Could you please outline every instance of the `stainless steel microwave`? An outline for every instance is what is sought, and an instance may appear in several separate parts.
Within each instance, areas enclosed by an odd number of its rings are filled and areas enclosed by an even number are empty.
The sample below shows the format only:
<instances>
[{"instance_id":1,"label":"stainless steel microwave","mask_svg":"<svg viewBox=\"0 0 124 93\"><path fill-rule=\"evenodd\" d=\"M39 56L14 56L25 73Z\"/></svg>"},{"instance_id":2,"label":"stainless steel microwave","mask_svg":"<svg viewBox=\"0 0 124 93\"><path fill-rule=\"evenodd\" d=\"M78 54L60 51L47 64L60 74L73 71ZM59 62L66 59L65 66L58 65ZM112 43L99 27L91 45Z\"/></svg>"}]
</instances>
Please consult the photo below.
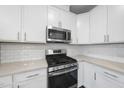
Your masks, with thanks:
<instances>
[{"instance_id":1,"label":"stainless steel microwave","mask_svg":"<svg viewBox=\"0 0 124 93\"><path fill-rule=\"evenodd\" d=\"M66 43L70 43L71 41L71 31L66 29L56 27L50 26L48 26L47 29L47 34L46 32L47 37L46 35L47 40L46 38L47 42L55 42Z\"/></svg>"}]
</instances>

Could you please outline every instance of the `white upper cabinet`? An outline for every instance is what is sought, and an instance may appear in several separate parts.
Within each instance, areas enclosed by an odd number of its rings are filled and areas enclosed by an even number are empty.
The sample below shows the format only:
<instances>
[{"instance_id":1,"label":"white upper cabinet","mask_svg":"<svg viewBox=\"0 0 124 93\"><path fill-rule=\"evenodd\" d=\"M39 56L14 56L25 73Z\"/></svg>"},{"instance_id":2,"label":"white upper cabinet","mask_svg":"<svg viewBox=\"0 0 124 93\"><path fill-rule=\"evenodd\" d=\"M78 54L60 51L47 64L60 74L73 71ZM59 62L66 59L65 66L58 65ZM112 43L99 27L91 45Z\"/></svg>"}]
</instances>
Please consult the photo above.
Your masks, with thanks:
<instances>
[{"instance_id":1,"label":"white upper cabinet","mask_svg":"<svg viewBox=\"0 0 124 93\"><path fill-rule=\"evenodd\" d=\"M77 15L77 34L78 44L85 44L89 43L89 13L85 13Z\"/></svg>"},{"instance_id":2,"label":"white upper cabinet","mask_svg":"<svg viewBox=\"0 0 124 93\"><path fill-rule=\"evenodd\" d=\"M19 36L20 34L20 21L21 15L20 17L21 10L20 6L15 6L5 5L1 5L0 8L0 41L11 41L9 42L13 41L17 41L21 38Z\"/></svg>"},{"instance_id":3,"label":"white upper cabinet","mask_svg":"<svg viewBox=\"0 0 124 93\"><path fill-rule=\"evenodd\" d=\"M124 34L123 36L124 32L124 6L115 5L113 6L108 6L108 27L109 41L112 42L124 42Z\"/></svg>"},{"instance_id":4,"label":"white upper cabinet","mask_svg":"<svg viewBox=\"0 0 124 93\"><path fill-rule=\"evenodd\" d=\"M106 36L107 38L106 33L107 35L107 6L105 6L99 5L101 6L97 6L92 10L90 12L90 39L91 43L102 43L107 42Z\"/></svg>"},{"instance_id":5,"label":"white upper cabinet","mask_svg":"<svg viewBox=\"0 0 124 93\"><path fill-rule=\"evenodd\" d=\"M69 29L71 29L71 13L67 12L63 10L60 10L61 14L60 12L61 16L61 18L60 19L62 24L62 28Z\"/></svg>"},{"instance_id":6,"label":"white upper cabinet","mask_svg":"<svg viewBox=\"0 0 124 93\"><path fill-rule=\"evenodd\" d=\"M71 13L70 14L70 18L69 16L70 24L71 36L71 44L77 44L78 43L77 40L77 31L76 22L77 18L75 14Z\"/></svg>"},{"instance_id":7,"label":"white upper cabinet","mask_svg":"<svg viewBox=\"0 0 124 93\"><path fill-rule=\"evenodd\" d=\"M22 20L22 24L23 40L26 42L38 42L45 43L46 39L45 41L46 37L44 36L46 36L45 32L46 34L47 19L47 6L41 5L43 6L35 5L25 5L27 6L23 6L23 11L22 15L23 14Z\"/></svg>"},{"instance_id":8,"label":"white upper cabinet","mask_svg":"<svg viewBox=\"0 0 124 93\"><path fill-rule=\"evenodd\" d=\"M53 6L48 6L48 25L49 25L62 28L66 29L71 30L71 34L72 40L71 44L77 44L77 40L76 27L76 14L74 14L68 11L66 11L62 9L57 8Z\"/></svg>"},{"instance_id":9,"label":"white upper cabinet","mask_svg":"<svg viewBox=\"0 0 124 93\"><path fill-rule=\"evenodd\" d=\"M18 42L22 41L27 42L34 42L45 43L46 40L45 36L47 35L45 35L47 23L47 6L12 6L6 5L8 6L0 6L0 25L1 23L0 28L0 41L14 42Z\"/></svg>"},{"instance_id":10,"label":"white upper cabinet","mask_svg":"<svg viewBox=\"0 0 124 93\"><path fill-rule=\"evenodd\" d=\"M61 11L61 16L62 28L63 28L71 30L71 41L72 39L71 44L77 44L77 36L76 32L77 34L76 30L77 32L76 27L76 14L70 13L72 12Z\"/></svg>"},{"instance_id":11,"label":"white upper cabinet","mask_svg":"<svg viewBox=\"0 0 124 93\"><path fill-rule=\"evenodd\" d=\"M61 12L60 9L57 8L52 6L48 6L48 25L54 26L57 27L61 27L62 24L60 20L61 19L60 14L61 16Z\"/></svg>"}]
</instances>

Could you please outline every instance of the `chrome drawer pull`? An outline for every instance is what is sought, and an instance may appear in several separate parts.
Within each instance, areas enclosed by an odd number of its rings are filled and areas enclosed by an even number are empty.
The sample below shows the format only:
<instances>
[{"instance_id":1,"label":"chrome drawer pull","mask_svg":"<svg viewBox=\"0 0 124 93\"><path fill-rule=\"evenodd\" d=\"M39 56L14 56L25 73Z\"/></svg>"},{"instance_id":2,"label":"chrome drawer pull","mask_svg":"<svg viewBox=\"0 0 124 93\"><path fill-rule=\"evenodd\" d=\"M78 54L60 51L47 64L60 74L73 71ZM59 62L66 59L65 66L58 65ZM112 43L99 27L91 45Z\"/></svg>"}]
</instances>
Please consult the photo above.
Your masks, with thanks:
<instances>
[{"instance_id":1,"label":"chrome drawer pull","mask_svg":"<svg viewBox=\"0 0 124 93\"><path fill-rule=\"evenodd\" d=\"M24 34L24 40L26 41L27 40L26 35L26 31Z\"/></svg>"},{"instance_id":2,"label":"chrome drawer pull","mask_svg":"<svg viewBox=\"0 0 124 93\"><path fill-rule=\"evenodd\" d=\"M28 76L25 78L30 78L38 76L40 74L36 74Z\"/></svg>"},{"instance_id":3,"label":"chrome drawer pull","mask_svg":"<svg viewBox=\"0 0 124 93\"><path fill-rule=\"evenodd\" d=\"M18 31L17 35L17 39L20 40L20 33Z\"/></svg>"},{"instance_id":4,"label":"chrome drawer pull","mask_svg":"<svg viewBox=\"0 0 124 93\"><path fill-rule=\"evenodd\" d=\"M104 42L106 42L106 35L104 35Z\"/></svg>"},{"instance_id":5,"label":"chrome drawer pull","mask_svg":"<svg viewBox=\"0 0 124 93\"><path fill-rule=\"evenodd\" d=\"M103 72L106 74L115 78L119 78L115 75L111 74L107 72Z\"/></svg>"}]
</instances>

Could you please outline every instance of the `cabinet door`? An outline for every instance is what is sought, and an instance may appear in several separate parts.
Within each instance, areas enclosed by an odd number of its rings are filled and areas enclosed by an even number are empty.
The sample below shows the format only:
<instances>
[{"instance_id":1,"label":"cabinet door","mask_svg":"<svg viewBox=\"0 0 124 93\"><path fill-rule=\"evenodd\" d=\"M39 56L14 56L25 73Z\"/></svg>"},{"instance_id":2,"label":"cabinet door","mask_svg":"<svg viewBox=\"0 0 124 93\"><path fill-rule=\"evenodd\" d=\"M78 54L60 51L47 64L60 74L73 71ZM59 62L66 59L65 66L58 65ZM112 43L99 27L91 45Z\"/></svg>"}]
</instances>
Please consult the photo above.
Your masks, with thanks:
<instances>
[{"instance_id":1,"label":"cabinet door","mask_svg":"<svg viewBox=\"0 0 124 93\"><path fill-rule=\"evenodd\" d=\"M84 86L89 88L93 88L95 84L95 80L94 75L95 71L94 70L94 66L93 65L88 63L84 63Z\"/></svg>"},{"instance_id":2,"label":"cabinet door","mask_svg":"<svg viewBox=\"0 0 124 93\"><path fill-rule=\"evenodd\" d=\"M1 88L12 88L12 84L8 85L7 85L0 87Z\"/></svg>"},{"instance_id":3,"label":"cabinet door","mask_svg":"<svg viewBox=\"0 0 124 93\"><path fill-rule=\"evenodd\" d=\"M103 74L100 73L96 73L96 82L95 87L98 88L119 88L120 87L118 83L114 80L108 77Z\"/></svg>"},{"instance_id":4,"label":"cabinet door","mask_svg":"<svg viewBox=\"0 0 124 93\"><path fill-rule=\"evenodd\" d=\"M39 6L35 5L28 5L30 6L26 5L28 6L23 6L23 25L24 41L31 42L40 42L45 43L46 39L45 41L46 37L44 36L46 36L45 31L46 33L47 19L47 6L41 5L43 6L37 5Z\"/></svg>"},{"instance_id":5,"label":"cabinet door","mask_svg":"<svg viewBox=\"0 0 124 93\"><path fill-rule=\"evenodd\" d=\"M69 16L69 21L71 32L71 41L72 39L71 44L77 44L78 43L77 40L77 30L76 23L77 17L75 16L78 16L72 13L69 14L70 18Z\"/></svg>"},{"instance_id":6,"label":"cabinet door","mask_svg":"<svg viewBox=\"0 0 124 93\"><path fill-rule=\"evenodd\" d=\"M91 43L101 43L105 42L105 37L107 30L107 7L105 6L101 6L103 5L95 7L92 11L91 9L90 16L90 39Z\"/></svg>"},{"instance_id":7,"label":"cabinet door","mask_svg":"<svg viewBox=\"0 0 124 93\"><path fill-rule=\"evenodd\" d=\"M79 14L77 17L77 34L78 32L77 36L78 40L78 44L84 44L89 43L89 13L82 13L84 14Z\"/></svg>"},{"instance_id":8,"label":"cabinet door","mask_svg":"<svg viewBox=\"0 0 124 93\"><path fill-rule=\"evenodd\" d=\"M12 88L12 76L2 76L4 77L0 77L0 88Z\"/></svg>"},{"instance_id":9,"label":"cabinet door","mask_svg":"<svg viewBox=\"0 0 124 93\"><path fill-rule=\"evenodd\" d=\"M124 31L124 24L123 26L124 22L124 6L122 5L118 6L120 5L116 5L112 6L108 6L108 27L109 41L112 42L124 42L124 35L123 37Z\"/></svg>"},{"instance_id":10,"label":"cabinet door","mask_svg":"<svg viewBox=\"0 0 124 93\"><path fill-rule=\"evenodd\" d=\"M70 20L71 14L68 12L60 9L61 18L60 19L62 23L62 28L71 30L71 18Z\"/></svg>"},{"instance_id":11,"label":"cabinet door","mask_svg":"<svg viewBox=\"0 0 124 93\"><path fill-rule=\"evenodd\" d=\"M43 82L42 77L37 77L39 78L36 78L29 80L21 82L17 84L17 88L43 88L44 86L43 87Z\"/></svg>"},{"instance_id":12,"label":"cabinet door","mask_svg":"<svg viewBox=\"0 0 124 93\"><path fill-rule=\"evenodd\" d=\"M1 5L0 8L0 41L11 41L9 42L14 41L18 41L19 40L20 28L20 22L21 18L20 20L21 16L20 12L21 14L21 10L20 6L5 5Z\"/></svg>"},{"instance_id":13,"label":"cabinet door","mask_svg":"<svg viewBox=\"0 0 124 93\"><path fill-rule=\"evenodd\" d=\"M97 89L98 88L119 88L124 87L124 84L123 75L116 73L107 69L105 69L100 67L96 67L96 85L95 83Z\"/></svg>"},{"instance_id":14,"label":"cabinet door","mask_svg":"<svg viewBox=\"0 0 124 93\"><path fill-rule=\"evenodd\" d=\"M48 6L48 25L54 26L57 27L61 27L62 25L60 21L61 17L59 16L61 16L61 12L60 9L57 8L52 6Z\"/></svg>"},{"instance_id":15,"label":"cabinet door","mask_svg":"<svg viewBox=\"0 0 124 93\"><path fill-rule=\"evenodd\" d=\"M78 87L80 87L84 85L84 63L82 62L78 62L78 67L79 65L78 72Z\"/></svg>"},{"instance_id":16,"label":"cabinet door","mask_svg":"<svg viewBox=\"0 0 124 93\"><path fill-rule=\"evenodd\" d=\"M16 73L13 77L14 81L14 87L25 88L43 88L41 87L46 88L47 86L47 69L46 68L44 69L36 70L28 72L17 74Z\"/></svg>"},{"instance_id":17,"label":"cabinet door","mask_svg":"<svg viewBox=\"0 0 124 93\"><path fill-rule=\"evenodd\" d=\"M71 30L71 40L72 40L71 44L77 44L77 40L76 27L76 15L72 13L64 11L61 10L61 16L62 28L68 29Z\"/></svg>"}]
</instances>

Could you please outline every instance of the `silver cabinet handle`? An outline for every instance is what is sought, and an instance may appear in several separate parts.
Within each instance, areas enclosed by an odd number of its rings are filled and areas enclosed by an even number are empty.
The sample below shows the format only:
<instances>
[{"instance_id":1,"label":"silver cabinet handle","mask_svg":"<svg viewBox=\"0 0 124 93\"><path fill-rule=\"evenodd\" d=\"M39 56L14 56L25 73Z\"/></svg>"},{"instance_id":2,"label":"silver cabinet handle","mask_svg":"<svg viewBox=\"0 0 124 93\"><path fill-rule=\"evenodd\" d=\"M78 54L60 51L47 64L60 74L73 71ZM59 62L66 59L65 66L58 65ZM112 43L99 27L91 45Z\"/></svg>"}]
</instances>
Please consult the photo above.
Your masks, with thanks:
<instances>
[{"instance_id":1,"label":"silver cabinet handle","mask_svg":"<svg viewBox=\"0 0 124 93\"><path fill-rule=\"evenodd\" d=\"M107 72L104 72L105 74L115 78L118 78L118 76L112 74Z\"/></svg>"},{"instance_id":2,"label":"silver cabinet handle","mask_svg":"<svg viewBox=\"0 0 124 93\"><path fill-rule=\"evenodd\" d=\"M32 74L34 75L30 75L25 78L30 78L38 76L40 74Z\"/></svg>"},{"instance_id":3,"label":"silver cabinet handle","mask_svg":"<svg viewBox=\"0 0 124 93\"><path fill-rule=\"evenodd\" d=\"M20 88L18 84L17 88Z\"/></svg>"},{"instance_id":4,"label":"silver cabinet handle","mask_svg":"<svg viewBox=\"0 0 124 93\"><path fill-rule=\"evenodd\" d=\"M109 42L109 35L107 35L107 42Z\"/></svg>"},{"instance_id":5,"label":"silver cabinet handle","mask_svg":"<svg viewBox=\"0 0 124 93\"><path fill-rule=\"evenodd\" d=\"M26 31L24 34L24 39L26 42Z\"/></svg>"},{"instance_id":6,"label":"silver cabinet handle","mask_svg":"<svg viewBox=\"0 0 124 93\"><path fill-rule=\"evenodd\" d=\"M94 80L96 80L96 73L94 73Z\"/></svg>"},{"instance_id":7,"label":"silver cabinet handle","mask_svg":"<svg viewBox=\"0 0 124 93\"><path fill-rule=\"evenodd\" d=\"M104 42L106 42L106 35L104 35Z\"/></svg>"},{"instance_id":8,"label":"silver cabinet handle","mask_svg":"<svg viewBox=\"0 0 124 93\"><path fill-rule=\"evenodd\" d=\"M17 36L17 40L20 40L20 33L18 31Z\"/></svg>"}]
</instances>

